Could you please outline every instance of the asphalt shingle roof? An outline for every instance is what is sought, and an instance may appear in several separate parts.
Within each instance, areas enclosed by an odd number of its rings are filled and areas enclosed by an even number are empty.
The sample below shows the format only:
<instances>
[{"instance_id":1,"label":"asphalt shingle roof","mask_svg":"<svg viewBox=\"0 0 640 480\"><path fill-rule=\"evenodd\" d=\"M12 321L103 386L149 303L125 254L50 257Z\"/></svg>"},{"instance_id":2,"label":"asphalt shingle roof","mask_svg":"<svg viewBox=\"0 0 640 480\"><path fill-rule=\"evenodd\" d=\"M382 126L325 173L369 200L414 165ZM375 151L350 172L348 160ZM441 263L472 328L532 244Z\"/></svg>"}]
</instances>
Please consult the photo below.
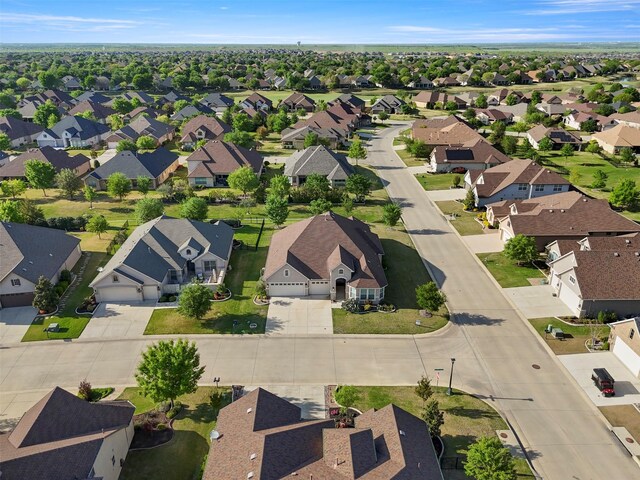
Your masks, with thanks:
<instances>
[{"instance_id":1,"label":"asphalt shingle roof","mask_svg":"<svg viewBox=\"0 0 640 480\"><path fill-rule=\"evenodd\" d=\"M121 172L130 179L135 179L139 176L146 176L154 179L158 177L167 169L177 161L179 156L163 147L160 147L153 151L133 153L133 152L126 150L117 154L110 160L93 171L90 175L99 179L105 179L115 172Z\"/></svg>"}]
</instances>

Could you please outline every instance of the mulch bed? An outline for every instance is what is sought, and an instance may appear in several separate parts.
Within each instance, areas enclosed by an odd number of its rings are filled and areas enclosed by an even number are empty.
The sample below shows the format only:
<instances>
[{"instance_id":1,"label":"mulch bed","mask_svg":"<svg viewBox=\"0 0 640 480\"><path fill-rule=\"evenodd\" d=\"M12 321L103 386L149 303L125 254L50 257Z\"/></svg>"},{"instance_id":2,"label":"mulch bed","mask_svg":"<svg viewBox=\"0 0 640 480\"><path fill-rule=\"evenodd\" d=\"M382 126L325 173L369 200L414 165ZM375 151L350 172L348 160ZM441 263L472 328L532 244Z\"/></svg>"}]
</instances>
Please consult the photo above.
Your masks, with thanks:
<instances>
[{"instance_id":1,"label":"mulch bed","mask_svg":"<svg viewBox=\"0 0 640 480\"><path fill-rule=\"evenodd\" d=\"M165 444L173 438L174 432L171 426L171 420L167 418L165 413L157 411L152 411L134 416L135 433L131 445L130 449L143 449L150 448ZM165 429L160 430L156 429L159 424L167 425Z\"/></svg>"}]
</instances>

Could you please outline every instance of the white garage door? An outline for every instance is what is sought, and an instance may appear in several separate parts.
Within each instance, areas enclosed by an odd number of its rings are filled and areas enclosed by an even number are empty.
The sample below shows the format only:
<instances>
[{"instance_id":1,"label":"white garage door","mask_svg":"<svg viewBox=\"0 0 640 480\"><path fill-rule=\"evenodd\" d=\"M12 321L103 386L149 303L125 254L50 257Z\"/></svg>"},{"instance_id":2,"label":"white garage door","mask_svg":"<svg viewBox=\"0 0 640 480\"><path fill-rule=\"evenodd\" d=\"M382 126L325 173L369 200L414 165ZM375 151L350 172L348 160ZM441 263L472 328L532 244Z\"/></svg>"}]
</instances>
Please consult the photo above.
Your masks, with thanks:
<instances>
[{"instance_id":1,"label":"white garage door","mask_svg":"<svg viewBox=\"0 0 640 480\"><path fill-rule=\"evenodd\" d=\"M139 293L136 287L104 287L99 289L99 301L104 302L110 301L113 302L133 302L142 300L140 291Z\"/></svg>"},{"instance_id":2,"label":"white garage door","mask_svg":"<svg viewBox=\"0 0 640 480\"><path fill-rule=\"evenodd\" d=\"M158 294L158 290L157 286L153 285L154 286L144 286L143 289L144 300L156 300L159 298Z\"/></svg>"},{"instance_id":3,"label":"white garage door","mask_svg":"<svg viewBox=\"0 0 640 480\"><path fill-rule=\"evenodd\" d=\"M329 295L330 291L330 286L329 281L309 281L309 295Z\"/></svg>"},{"instance_id":4,"label":"white garage door","mask_svg":"<svg viewBox=\"0 0 640 480\"><path fill-rule=\"evenodd\" d=\"M269 295L273 297L280 296L306 296L305 282L299 283L268 283L268 291Z\"/></svg>"},{"instance_id":5,"label":"white garage door","mask_svg":"<svg viewBox=\"0 0 640 480\"><path fill-rule=\"evenodd\" d=\"M565 285L561 283L560 286L559 297L574 313L578 314L580 309L580 303L581 301L578 295Z\"/></svg>"},{"instance_id":6,"label":"white garage door","mask_svg":"<svg viewBox=\"0 0 640 480\"><path fill-rule=\"evenodd\" d=\"M633 351L621 338L617 338L614 345L613 352L625 365L632 373L634 376L638 377L640 374L640 356Z\"/></svg>"}]
</instances>

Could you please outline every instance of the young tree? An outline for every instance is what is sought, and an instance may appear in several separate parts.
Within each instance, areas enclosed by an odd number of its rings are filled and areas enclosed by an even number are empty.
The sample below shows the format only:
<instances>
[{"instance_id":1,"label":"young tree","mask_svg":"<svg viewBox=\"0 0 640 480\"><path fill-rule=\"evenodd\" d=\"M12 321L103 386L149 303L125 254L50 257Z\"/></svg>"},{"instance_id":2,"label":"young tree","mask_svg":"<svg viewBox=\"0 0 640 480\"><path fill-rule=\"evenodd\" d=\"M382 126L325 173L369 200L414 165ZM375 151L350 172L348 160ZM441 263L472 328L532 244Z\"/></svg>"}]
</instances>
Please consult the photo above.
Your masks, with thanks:
<instances>
[{"instance_id":1,"label":"young tree","mask_svg":"<svg viewBox=\"0 0 640 480\"><path fill-rule=\"evenodd\" d=\"M461 180L461 176L459 175L454 175L453 179L452 180L452 185L454 188L458 188L460 186Z\"/></svg>"},{"instance_id":2,"label":"young tree","mask_svg":"<svg viewBox=\"0 0 640 480\"><path fill-rule=\"evenodd\" d=\"M83 190L84 197L86 201L90 202L90 209L94 208L93 207L92 205L97 196L97 192L96 189L88 185L86 185Z\"/></svg>"},{"instance_id":3,"label":"young tree","mask_svg":"<svg viewBox=\"0 0 640 480\"><path fill-rule=\"evenodd\" d=\"M501 144L501 146L505 154L510 155L512 155L516 153L517 147L517 138L512 136L506 136L502 139Z\"/></svg>"},{"instance_id":4,"label":"young tree","mask_svg":"<svg viewBox=\"0 0 640 480\"><path fill-rule=\"evenodd\" d=\"M636 157L633 151L630 147L623 147L620 151L620 158L623 163L633 163L636 161Z\"/></svg>"},{"instance_id":5,"label":"young tree","mask_svg":"<svg viewBox=\"0 0 640 480\"><path fill-rule=\"evenodd\" d=\"M393 227L397 224L400 219L402 215L402 208L398 203L392 202L384 205L383 208L383 213L382 220L386 226Z\"/></svg>"},{"instance_id":6,"label":"young tree","mask_svg":"<svg viewBox=\"0 0 640 480\"><path fill-rule=\"evenodd\" d=\"M253 146L254 142L252 135L248 132L242 131L233 131L224 135L224 141L246 148L250 148Z\"/></svg>"},{"instance_id":7,"label":"young tree","mask_svg":"<svg viewBox=\"0 0 640 480\"><path fill-rule=\"evenodd\" d=\"M546 137L542 138L538 144L538 150L542 152L544 152L551 151L553 148L553 144L552 140L548 137L544 136Z\"/></svg>"},{"instance_id":8,"label":"young tree","mask_svg":"<svg viewBox=\"0 0 640 480\"><path fill-rule=\"evenodd\" d=\"M25 161L25 176L30 185L34 188L42 189L44 197L46 197L46 188L53 188L56 172L55 167L50 163L35 159Z\"/></svg>"},{"instance_id":9,"label":"young tree","mask_svg":"<svg viewBox=\"0 0 640 480\"><path fill-rule=\"evenodd\" d=\"M345 410L354 407L360 398L360 393L356 387L346 385L342 385L337 387L336 391L334 393L334 398L337 403Z\"/></svg>"},{"instance_id":10,"label":"young tree","mask_svg":"<svg viewBox=\"0 0 640 480\"><path fill-rule=\"evenodd\" d=\"M40 311L47 312L53 312L57 306L59 298L50 280L43 276L40 276L34 290L34 296L32 304L34 307Z\"/></svg>"},{"instance_id":11,"label":"young tree","mask_svg":"<svg viewBox=\"0 0 640 480\"><path fill-rule=\"evenodd\" d=\"M307 176L304 184L302 187L308 194L310 198L315 199L326 198L329 192L330 188L330 183L328 179L324 176L319 174L314 173Z\"/></svg>"},{"instance_id":12,"label":"young tree","mask_svg":"<svg viewBox=\"0 0 640 480\"><path fill-rule=\"evenodd\" d=\"M514 237L510 238L505 244L503 252L506 257L511 260L516 261L519 265L531 263L537 259L539 255L534 237L529 237L522 234L519 234Z\"/></svg>"},{"instance_id":13,"label":"young tree","mask_svg":"<svg viewBox=\"0 0 640 480\"><path fill-rule=\"evenodd\" d=\"M474 191L471 189L469 189L466 194L465 198L462 202L465 210L473 210L476 206L476 197Z\"/></svg>"},{"instance_id":14,"label":"young tree","mask_svg":"<svg viewBox=\"0 0 640 480\"><path fill-rule=\"evenodd\" d=\"M138 148L137 144L134 142L130 140L122 140L117 143L116 148L116 152L121 153L119 152L126 151L130 151L134 153L137 152Z\"/></svg>"},{"instance_id":15,"label":"young tree","mask_svg":"<svg viewBox=\"0 0 640 480\"><path fill-rule=\"evenodd\" d=\"M195 282L186 286L181 292L178 298L178 313L197 320L201 320L211 308L211 301L213 297L212 291L206 286L200 283Z\"/></svg>"},{"instance_id":16,"label":"young tree","mask_svg":"<svg viewBox=\"0 0 640 480\"><path fill-rule=\"evenodd\" d=\"M271 193L267 198L265 205L265 212L268 218L279 228L286 220L289 214L288 201L287 197Z\"/></svg>"},{"instance_id":17,"label":"young tree","mask_svg":"<svg viewBox=\"0 0 640 480\"><path fill-rule=\"evenodd\" d=\"M332 208L332 202L326 199L322 198L318 198L311 201L309 205L310 212L314 215L318 215L330 211Z\"/></svg>"},{"instance_id":18,"label":"young tree","mask_svg":"<svg viewBox=\"0 0 640 480\"><path fill-rule=\"evenodd\" d=\"M182 203L180 210L180 215L184 218L199 221L203 221L207 218L208 212L208 206L207 202L205 198L201 197L194 196L187 199Z\"/></svg>"},{"instance_id":19,"label":"young tree","mask_svg":"<svg viewBox=\"0 0 640 480\"><path fill-rule=\"evenodd\" d=\"M11 141L9 137L6 133L2 132L0 134L0 150L7 150L11 148ZM0 113L4 113L5 112L0 112ZM5 116L7 115L3 115L1 116Z\"/></svg>"},{"instance_id":20,"label":"young tree","mask_svg":"<svg viewBox=\"0 0 640 480\"><path fill-rule=\"evenodd\" d=\"M172 409L177 396L195 392L198 386L198 382L204 373L204 366L200 367L200 359L195 342L191 343L186 340L180 340L161 341L148 347L142 354L142 359L135 374L136 380L144 395L156 402L160 402L169 399Z\"/></svg>"},{"instance_id":21,"label":"young tree","mask_svg":"<svg viewBox=\"0 0 640 480\"><path fill-rule=\"evenodd\" d=\"M109 194L114 197L118 197L122 201L131 191L132 186L130 181L123 173L119 172L113 172L107 179L107 190Z\"/></svg>"},{"instance_id":22,"label":"young tree","mask_svg":"<svg viewBox=\"0 0 640 480\"><path fill-rule=\"evenodd\" d=\"M636 185L635 181L631 179L623 179L613 190L610 196L609 201L613 206L630 210L635 210L640 204L640 191Z\"/></svg>"},{"instance_id":23,"label":"young tree","mask_svg":"<svg viewBox=\"0 0 640 480\"><path fill-rule=\"evenodd\" d=\"M156 142L151 136L145 135L141 135L136 141L136 145L139 150L152 150L156 148Z\"/></svg>"},{"instance_id":24,"label":"young tree","mask_svg":"<svg viewBox=\"0 0 640 480\"><path fill-rule=\"evenodd\" d=\"M72 200L78 192L82 189L83 183L73 170L65 168L63 168L56 174L55 179L55 184L68 198Z\"/></svg>"},{"instance_id":25,"label":"young tree","mask_svg":"<svg viewBox=\"0 0 640 480\"><path fill-rule=\"evenodd\" d=\"M416 302L421 309L431 312L438 311L445 303L447 299L445 294L439 290L435 282L431 281L421 285L415 288L416 298Z\"/></svg>"},{"instance_id":26,"label":"young tree","mask_svg":"<svg viewBox=\"0 0 640 480\"><path fill-rule=\"evenodd\" d=\"M0 201L0 221L9 222L21 223L25 223L23 215L21 210L21 206L19 201L11 200Z\"/></svg>"},{"instance_id":27,"label":"young tree","mask_svg":"<svg viewBox=\"0 0 640 480\"><path fill-rule=\"evenodd\" d=\"M389 114L387 112L383 111L378 114L378 118L381 122L383 124L389 118Z\"/></svg>"},{"instance_id":28,"label":"young tree","mask_svg":"<svg viewBox=\"0 0 640 480\"><path fill-rule=\"evenodd\" d=\"M589 153L598 154L601 152L601 148L597 141L595 140L591 140L587 145L584 150Z\"/></svg>"},{"instance_id":29,"label":"young tree","mask_svg":"<svg viewBox=\"0 0 640 480\"><path fill-rule=\"evenodd\" d=\"M475 102L475 106L479 108L483 109L487 108L488 104L487 102L487 98L485 94L481 94L476 98Z\"/></svg>"},{"instance_id":30,"label":"young tree","mask_svg":"<svg viewBox=\"0 0 640 480\"><path fill-rule=\"evenodd\" d=\"M422 413L422 417L429 429L430 435L433 437L439 437L441 434L441 427L444 423L444 413L440 410L438 401L432 399L427 402L424 408Z\"/></svg>"},{"instance_id":31,"label":"young tree","mask_svg":"<svg viewBox=\"0 0 640 480\"><path fill-rule=\"evenodd\" d=\"M561 147L560 152L565 158L566 160L567 158L574 155L574 148L571 144L567 143L566 143Z\"/></svg>"},{"instance_id":32,"label":"young tree","mask_svg":"<svg viewBox=\"0 0 640 480\"><path fill-rule=\"evenodd\" d=\"M603 170L599 169L594 172L594 180L591 186L595 189L601 189L606 187L606 183L608 179L608 176Z\"/></svg>"},{"instance_id":33,"label":"young tree","mask_svg":"<svg viewBox=\"0 0 640 480\"><path fill-rule=\"evenodd\" d=\"M11 180L5 180L0 183L0 189L5 196L10 196L14 201L18 195L22 195L26 190L26 183L19 179L13 179Z\"/></svg>"},{"instance_id":34,"label":"young tree","mask_svg":"<svg viewBox=\"0 0 640 480\"><path fill-rule=\"evenodd\" d=\"M353 211L354 207L354 203L352 199L347 195L344 195L342 203L342 206L345 211L345 213L349 215Z\"/></svg>"},{"instance_id":35,"label":"young tree","mask_svg":"<svg viewBox=\"0 0 640 480\"><path fill-rule=\"evenodd\" d=\"M512 455L507 448L503 446L500 440L496 437L482 437L469 447L467 454L467 459L464 466L465 474L470 477L479 480L515 480L517 476L515 468L515 463Z\"/></svg>"},{"instance_id":36,"label":"young tree","mask_svg":"<svg viewBox=\"0 0 640 480\"><path fill-rule=\"evenodd\" d=\"M354 195L355 197L355 201L359 203L364 203L367 196L370 194L372 186L372 182L365 176L361 174L353 174L347 178L345 185L346 191Z\"/></svg>"},{"instance_id":37,"label":"young tree","mask_svg":"<svg viewBox=\"0 0 640 480\"><path fill-rule=\"evenodd\" d=\"M31 225L40 224L45 221L43 210L31 201L27 200L23 200L18 202L20 213L24 223L31 224Z\"/></svg>"},{"instance_id":38,"label":"young tree","mask_svg":"<svg viewBox=\"0 0 640 480\"><path fill-rule=\"evenodd\" d=\"M136 183L137 187L137 190L145 196L146 196L151 188L152 184L152 180L150 177L141 175L137 177Z\"/></svg>"},{"instance_id":39,"label":"young tree","mask_svg":"<svg viewBox=\"0 0 640 480\"><path fill-rule=\"evenodd\" d=\"M259 185L259 180L252 168L247 165L236 170L229 175L227 180L230 187L234 189L242 191L244 197L249 192L254 191Z\"/></svg>"},{"instance_id":40,"label":"young tree","mask_svg":"<svg viewBox=\"0 0 640 480\"><path fill-rule=\"evenodd\" d=\"M348 156L356 161L356 166L358 165L358 161L367 158L367 153L366 149L358 136L356 136L349 147Z\"/></svg>"},{"instance_id":41,"label":"young tree","mask_svg":"<svg viewBox=\"0 0 640 480\"><path fill-rule=\"evenodd\" d=\"M164 209L164 205L161 199L155 198L145 197L136 202L135 211L136 218L139 224L145 223L162 215Z\"/></svg>"},{"instance_id":42,"label":"young tree","mask_svg":"<svg viewBox=\"0 0 640 480\"><path fill-rule=\"evenodd\" d=\"M288 179L285 175L277 175L272 177L269 183L269 190L270 194L282 197L286 199L288 198L290 193L291 185Z\"/></svg>"},{"instance_id":43,"label":"young tree","mask_svg":"<svg viewBox=\"0 0 640 480\"><path fill-rule=\"evenodd\" d=\"M577 186L581 181L582 177L582 176L581 172L576 168L574 168L570 170L569 175L569 179L570 183Z\"/></svg>"},{"instance_id":44,"label":"young tree","mask_svg":"<svg viewBox=\"0 0 640 480\"><path fill-rule=\"evenodd\" d=\"M103 215L96 215L89 220L86 226L86 230L93 233L97 233L99 238L101 238L101 234L107 231L108 227L109 227L108 223L106 219Z\"/></svg>"},{"instance_id":45,"label":"young tree","mask_svg":"<svg viewBox=\"0 0 640 480\"><path fill-rule=\"evenodd\" d=\"M60 120L60 113L57 106L50 100L47 100L46 102L38 106L34 114L33 121L37 124L46 127L50 127L51 119L56 119L52 122L55 123Z\"/></svg>"},{"instance_id":46,"label":"young tree","mask_svg":"<svg viewBox=\"0 0 640 480\"><path fill-rule=\"evenodd\" d=\"M433 394L433 389L431 385L429 377L423 376L418 382L415 388L415 394L423 400L423 405Z\"/></svg>"}]
</instances>

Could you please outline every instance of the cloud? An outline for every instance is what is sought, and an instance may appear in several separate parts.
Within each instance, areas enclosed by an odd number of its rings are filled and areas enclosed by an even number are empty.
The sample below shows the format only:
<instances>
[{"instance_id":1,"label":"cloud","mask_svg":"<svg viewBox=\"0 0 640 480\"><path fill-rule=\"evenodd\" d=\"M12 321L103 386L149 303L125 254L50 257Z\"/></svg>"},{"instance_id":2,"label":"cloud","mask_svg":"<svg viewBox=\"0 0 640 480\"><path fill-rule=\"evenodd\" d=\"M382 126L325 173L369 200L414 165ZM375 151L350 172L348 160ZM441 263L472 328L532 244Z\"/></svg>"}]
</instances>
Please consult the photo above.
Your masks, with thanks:
<instances>
[{"instance_id":1,"label":"cloud","mask_svg":"<svg viewBox=\"0 0 640 480\"><path fill-rule=\"evenodd\" d=\"M542 0L539 8L522 12L526 15L560 15L573 14L571 15L598 12L628 11L640 9L640 0L623 0L619 1L611 0Z\"/></svg>"},{"instance_id":2,"label":"cloud","mask_svg":"<svg viewBox=\"0 0 640 480\"><path fill-rule=\"evenodd\" d=\"M7 13L0 16L0 24L7 28L17 25L37 25L40 29L44 29L58 31L81 32L100 32L117 31L137 28L145 22L123 19L86 17L38 14Z\"/></svg>"},{"instance_id":3,"label":"cloud","mask_svg":"<svg viewBox=\"0 0 640 480\"><path fill-rule=\"evenodd\" d=\"M448 43L471 42L524 41L543 41L566 40L572 36L571 34L563 33L557 28L553 27L543 28L458 28L452 29L427 26L405 25L387 26L388 31L407 36L413 34L416 42L444 42Z\"/></svg>"},{"instance_id":4,"label":"cloud","mask_svg":"<svg viewBox=\"0 0 640 480\"><path fill-rule=\"evenodd\" d=\"M222 6L218 8L221 10L227 10L230 8L226 6Z\"/></svg>"}]
</instances>

